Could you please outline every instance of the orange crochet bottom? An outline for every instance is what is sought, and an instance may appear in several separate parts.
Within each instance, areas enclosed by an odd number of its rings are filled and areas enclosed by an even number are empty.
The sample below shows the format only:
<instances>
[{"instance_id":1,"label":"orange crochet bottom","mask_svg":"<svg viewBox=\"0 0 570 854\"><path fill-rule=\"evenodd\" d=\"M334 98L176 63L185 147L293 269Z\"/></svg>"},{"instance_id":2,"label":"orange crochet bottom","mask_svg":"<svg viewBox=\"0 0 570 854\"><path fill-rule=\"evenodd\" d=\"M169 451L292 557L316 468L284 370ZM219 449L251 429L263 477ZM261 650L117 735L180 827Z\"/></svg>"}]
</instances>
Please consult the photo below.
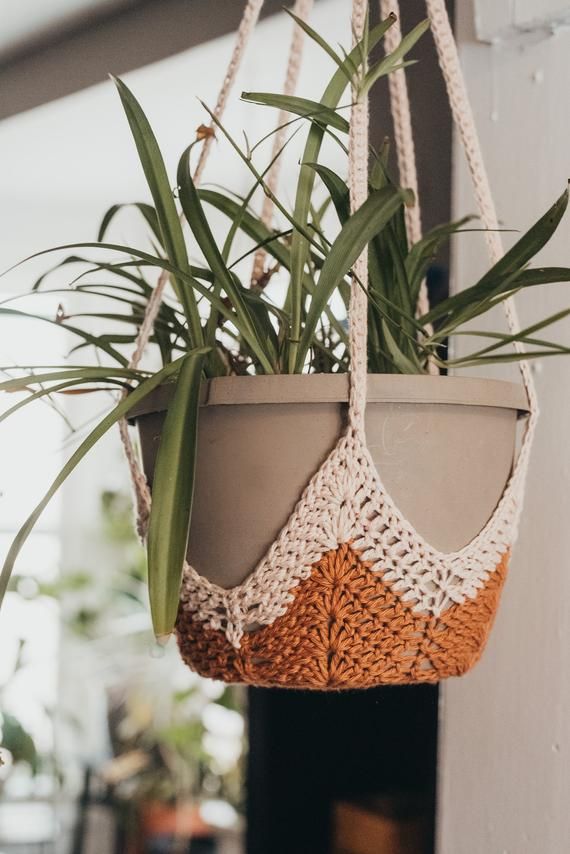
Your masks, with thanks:
<instances>
[{"instance_id":1,"label":"orange crochet bottom","mask_svg":"<svg viewBox=\"0 0 570 854\"><path fill-rule=\"evenodd\" d=\"M410 604L405 602L346 544L324 555L314 567L311 576L292 590L294 598L287 611L272 624L246 634L237 650L228 642L223 632L211 629L181 609L177 625L178 642L183 660L196 672L215 679L255 685L327 690L371 687L379 684L433 683L447 677L461 675L474 665L480 656L492 626L507 568L508 554L504 557L476 598L451 607L437 618L414 613Z\"/></svg>"}]
</instances>

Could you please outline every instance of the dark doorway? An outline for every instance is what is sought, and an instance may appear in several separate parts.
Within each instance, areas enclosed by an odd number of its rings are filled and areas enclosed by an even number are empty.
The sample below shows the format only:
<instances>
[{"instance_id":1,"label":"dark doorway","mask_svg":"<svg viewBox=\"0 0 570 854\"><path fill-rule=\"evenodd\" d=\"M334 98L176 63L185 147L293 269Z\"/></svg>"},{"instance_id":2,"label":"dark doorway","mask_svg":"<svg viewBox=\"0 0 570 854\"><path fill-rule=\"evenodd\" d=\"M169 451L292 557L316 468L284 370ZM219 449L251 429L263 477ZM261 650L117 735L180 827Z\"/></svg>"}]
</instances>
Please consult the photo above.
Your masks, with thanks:
<instances>
[{"instance_id":1,"label":"dark doorway","mask_svg":"<svg viewBox=\"0 0 570 854\"><path fill-rule=\"evenodd\" d=\"M250 735L247 854L330 854L331 838L334 805L340 802L358 800L374 795L404 793L432 816L435 796L437 689L431 686L370 689L366 691L337 693L278 691L270 689L252 689L249 693L249 729Z\"/></svg>"}]
</instances>

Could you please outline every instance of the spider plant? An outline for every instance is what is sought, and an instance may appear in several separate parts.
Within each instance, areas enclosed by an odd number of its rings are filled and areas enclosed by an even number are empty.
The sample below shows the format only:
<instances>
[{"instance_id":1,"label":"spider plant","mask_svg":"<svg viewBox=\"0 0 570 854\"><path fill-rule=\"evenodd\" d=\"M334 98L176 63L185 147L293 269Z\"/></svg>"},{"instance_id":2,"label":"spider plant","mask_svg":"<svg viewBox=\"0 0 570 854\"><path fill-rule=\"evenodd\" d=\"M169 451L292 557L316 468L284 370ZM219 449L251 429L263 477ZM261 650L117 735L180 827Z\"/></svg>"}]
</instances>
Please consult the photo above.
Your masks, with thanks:
<instances>
[{"instance_id":1,"label":"spider plant","mask_svg":"<svg viewBox=\"0 0 570 854\"><path fill-rule=\"evenodd\" d=\"M527 267L558 227L568 202L567 190L481 279L417 317L416 307L420 286L439 249L456 233L471 229L469 217L437 227L411 246L405 232L404 207L415 203L412 192L399 186L391 174L389 145L370 152L369 196L360 209L351 214L346 179L326 164L324 141L329 138L346 155L349 124L341 101L348 91L361 99L385 75L413 63L405 58L429 25L425 21L408 33L394 52L375 60L373 52L394 20L392 16L366 31L362 40L341 56L304 22L296 21L335 63L334 71L319 101L260 92L243 93L242 98L263 108L286 110L293 116L287 125L291 138L300 128L307 134L298 170L294 204L289 208L269 187L266 176L273 163L259 164L262 140L242 147L210 109L211 131L202 128L180 157L174 192L155 136L138 101L122 81L115 80L152 200L134 206L148 227L150 240L143 248L109 242L108 235L123 204L113 206L103 218L97 241L63 246L41 252L74 251L33 285L32 293L61 290L49 284L54 270L79 269L64 291L83 301L96 300L95 310L44 318L3 302L0 315L34 318L59 325L79 341L71 353L86 350L94 355L90 365L67 364L54 367L2 368L11 375L0 386L0 390L30 392L0 416L0 421L28 403L60 393L102 388L118 390L111 408L76 449L19 532L6 558L0 582L1 598L19 550L52 496L99 439L162 382L177 383L165 424L156 465L148 540L150 604L156 636L168 636L174 626L191 513L200 383L203 378L243 374L342 372L350 369L346 318L350 287L368 287L368 363L370 372L425 374L434 364L439 370L520 359L508 346L518 340L529 348L525 358L569 353L569 348L536 336L541 330L570 313L570 309L542 319L515 335L469 329L469 335L488 337L484 345L463 358L447 359L445 343L453 335L468 333L463 327L507 298L526 288L570 280L570 268ZM208 133L215 133L252 174L251 190L244 197L216 187L196 187L191 166L196 148ZM150 342L159 363L155 369L130 367L127 355L135 340L160 272L168 275L170 286L162 300ZM259 188L272 197L280 224L277 228L266 226L254 209L251 201ZM367 284L351 277L352 265L367 246L370 258ZM249 262L261 247L269 260L262 276L252 283ZM226 234L213 234L211 212L226 217ZM105 332L88 330L92 317ZM99 249L96 261L88 254Z\"/></svg>"}]
</instances>

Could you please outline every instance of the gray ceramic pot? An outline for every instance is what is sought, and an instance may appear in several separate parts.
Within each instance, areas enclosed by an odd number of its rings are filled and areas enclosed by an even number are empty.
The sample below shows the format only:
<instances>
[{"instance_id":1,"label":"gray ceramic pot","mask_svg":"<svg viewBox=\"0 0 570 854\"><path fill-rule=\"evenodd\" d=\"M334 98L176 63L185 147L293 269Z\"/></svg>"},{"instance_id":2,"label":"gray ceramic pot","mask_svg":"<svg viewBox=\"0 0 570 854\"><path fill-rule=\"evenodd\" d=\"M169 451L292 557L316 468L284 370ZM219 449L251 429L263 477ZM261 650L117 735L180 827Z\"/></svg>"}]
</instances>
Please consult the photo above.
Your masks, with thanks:
<instances>
[{"instance_id":1,"label":"gray ceramic pot","mask_svg":"<svg viewBox=\"0 0 570 854\"><path fill-rule=\"evenodd\" d=\"M260 561L290 515L305 486L336 443L346 422L348 387L347 375L308 375L217 378L205 383L200 414L195 495L188 554L190 564L216 584L228 588L240 583ZM523 387L503 381L452 377L369 375L366 420L368 445L384 484L403 514L434 547L447 552L461 548L481 530L498 502L511 470L516 447L518 418L528 411ZM151 484L162 427L174 385L166 384L152 394L131 414L140 431L144 469Z\"/></svg>"}]
</instances>

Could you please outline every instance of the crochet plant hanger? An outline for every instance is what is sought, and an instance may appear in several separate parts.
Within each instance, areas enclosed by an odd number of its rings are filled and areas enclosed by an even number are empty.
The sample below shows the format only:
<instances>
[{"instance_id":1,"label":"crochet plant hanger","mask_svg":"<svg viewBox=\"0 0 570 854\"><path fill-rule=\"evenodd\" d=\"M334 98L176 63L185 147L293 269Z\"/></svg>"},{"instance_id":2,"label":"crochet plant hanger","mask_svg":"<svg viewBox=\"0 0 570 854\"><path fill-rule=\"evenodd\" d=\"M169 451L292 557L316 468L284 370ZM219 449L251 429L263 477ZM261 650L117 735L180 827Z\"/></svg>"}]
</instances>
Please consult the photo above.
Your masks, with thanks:
<instances>
[{"instance_id":1,"label":"crochet plant hanger","mask_svg":"<svg viewBox=\"0 0 570 854\"><path fill-rule=\"evenodd\" d=\"M538 410L532 378L527 361L518 362L530 407L519 452L503 494L490 519L474 539L458 551L446 553L433 548L403 516L385 488L366 444L365 423L367 368L367 297L363 287L352 287L349 313L351 362L348 425L333 451L309 481L289 520L264 557L242 584L227 590L212 583L185 564L177 631L181 654L188 665L200 674L226 681L259 685L322 689L362 688L382 684L434 682L466 672L478 659L492 625L520 515L526 474ZM444 0L425 0L453 116L465 153L492 264L503 255L497 218ZM388 76L401 185L418 192L408 95L403 69ZM349 142L349 180L351 209L355 210L368 198L368 105L365 97L352 105ZM263 0L248 0L215 113L220 117ZM151 495L124 421L120 427L137 499L139 534L146 536ZM168 274L162 274L148 307L131 364L136 367L148 342ZM299 72L303 32L295 28L284 91L292 93ZM381 17L397 16L386 35L387 49L392 51L401 38L397 0L380 0ZM352 24L355 41L361 39L366 22L367 0L352 0ZM418 203L406 211L406 226L412 242L422 236ZM514 334L520 328L512 301L503 302L510 331ZM367 255L364 251L354 266L355 278L367 283ZM295 10L298 17L307 18L313 2L297 0ZM201 175L212 140L206 137L195 177ZM425 284L420 294L421 314L428 310ZM271 203L265 200L263 218L271 222ZM263 256L259 253L253 264L262 268ZM278 174L269 177L275 187Z\"/></svg>"}]
</instances>

